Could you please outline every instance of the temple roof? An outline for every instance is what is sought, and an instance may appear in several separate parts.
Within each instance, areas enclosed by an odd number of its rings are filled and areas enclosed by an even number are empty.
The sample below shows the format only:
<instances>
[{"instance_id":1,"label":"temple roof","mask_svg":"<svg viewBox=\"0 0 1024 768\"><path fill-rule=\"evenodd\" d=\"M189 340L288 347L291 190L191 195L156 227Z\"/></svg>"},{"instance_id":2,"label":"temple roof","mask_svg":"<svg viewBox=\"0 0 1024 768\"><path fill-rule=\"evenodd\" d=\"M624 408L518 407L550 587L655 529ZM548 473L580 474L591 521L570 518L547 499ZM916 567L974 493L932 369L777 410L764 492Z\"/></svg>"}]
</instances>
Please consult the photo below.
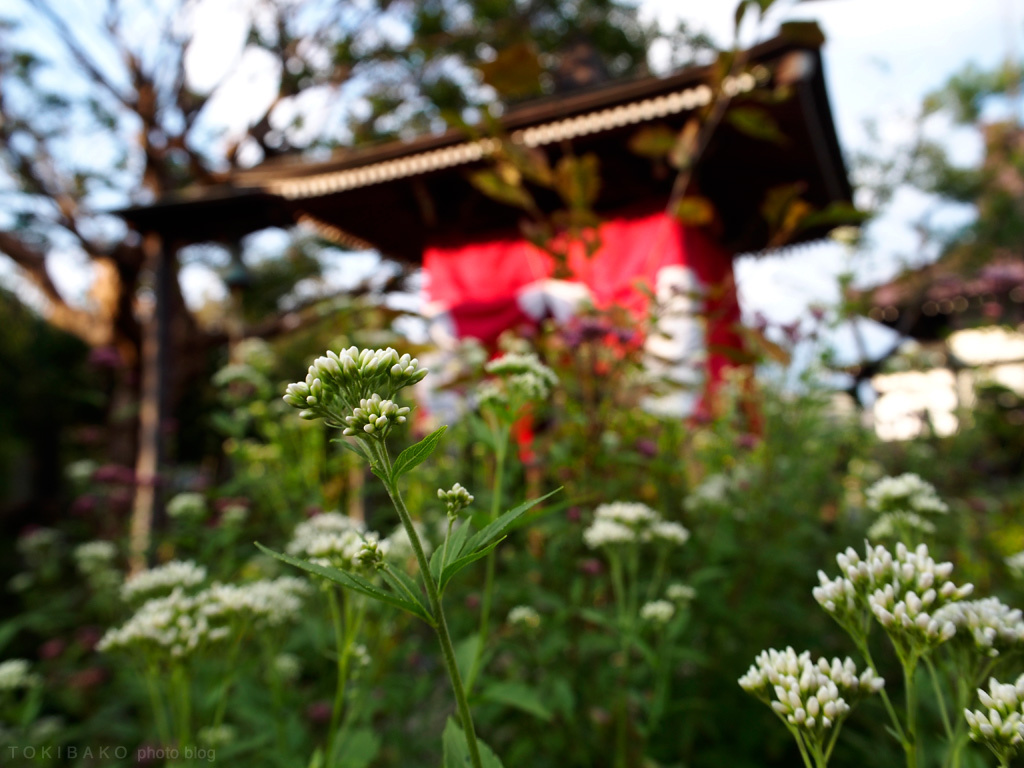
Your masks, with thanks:
<instances>
[{"instance_id":1,"label":"temple roof","mask_svg":"<svg viewBox=\"0 0 1024 768\"><path fill-rule=\"evenodd\" d=\"M274 159L252 168L230 172L214 185L190 188L147 205L117 212L139 230L160 232L180 245L207 240L230 241L261 228L306 222L330 239L350 248L376 248L389 257L416 262L428 243L451 238L480 239L515 233L522 211L481 194L468 181L469 172L486 167L499 144L496 138L468 136L466 131L453 129L439 135L340 151L327 161L310 161L295 155ZM749 72L725 80L722 88L733 94L729 110L755 106L769 113L782 137L772 141L756 138L725 120L719 125L694 171L696 188L714 203L720 220L717 236L733 252L760 251L768 245L771 236L761 209L769 189L798 184L802 199L819 211L835 203L850 204L851 192L828 102L820 52L823 37L802 27L802 34L783 34L748 51ZM642 127L663 125L677 132L694 113L712 100L708 67L693 67L666 77L650 77L607 84L581 92L542 99L509 110L499 123L511 143L545 152L552 163L565 153L597 155L602 183L594 209L600 216L628 210L664 208L676 173L663 162L633 153L628 144ZM833 220L799 230L786 245L817 239L841 221ZM541 208L555 210L560 200L547 190L533 190Z\"/></svg>"},{"instance_id":2,"label":"temple roof","mask_svg":"<svg viewBox=\"0 0 1024 768\"><path fill-rule=\"evenodd\" d=\"M887 283L862 291L852 291L849 298L870 318L894 328L902 334L923 341L937 340L958 329L1001 322L1019 323L1024 321L1024 256L1006 253L1000 254L985 264L972 268L964 264L965 252L957 252L954 256L920 268L905 271Z\"/></svg>"}]
</instances>

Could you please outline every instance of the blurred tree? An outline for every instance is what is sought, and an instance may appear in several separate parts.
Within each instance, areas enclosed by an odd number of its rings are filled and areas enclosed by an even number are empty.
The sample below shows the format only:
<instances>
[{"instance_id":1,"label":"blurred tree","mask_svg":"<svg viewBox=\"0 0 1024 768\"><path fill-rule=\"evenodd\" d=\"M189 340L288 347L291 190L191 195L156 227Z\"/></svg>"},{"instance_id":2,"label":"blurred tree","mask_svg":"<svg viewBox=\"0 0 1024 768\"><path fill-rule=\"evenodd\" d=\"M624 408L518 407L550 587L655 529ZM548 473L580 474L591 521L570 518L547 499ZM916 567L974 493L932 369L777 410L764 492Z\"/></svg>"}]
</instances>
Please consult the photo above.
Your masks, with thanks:
<instances>
[{"instance_id":1,"label":"blurred tree","mask_svg":"<svg viewBox=\"0 0 1024 768\"><path fill-rule=\"evenodd\" d=\"M88 347L76 338L56 329L41 319L7 290L0 290L0 371L0 389L5 395L0 401L0 512L3 518L3 529L10 533L8 514L20 505L31 500L35 505L31 522L40 523L62 486L59 460L62 449L62 424L99 420L101 382L87 367ZM24 524L31 519L23 515L18 517L18 523Z\"/></svg>"},{"instance_id":2,"label":"blurred tree","mask_svg":"<svg viewBox=\"0 0 1024 768\"><path fill-rule=\"evenodd\" d=\"M0 248L39 294L47 321L97 347L114 348L125 366L124 387L134 389L141 342L139 310L151 277L141 241L106 210L149 202L192 185L212 183L229 171L289 152L339 152L360 143L440 129L474 119L483 108L553 91L561 61L556 53L587 42L589 60L614 77L644 71L647 48L656 32L640 23L635 5L621 0L529 0L444 0L343 3L249 0L230 6L206 0L166 0L157 3L101 2L74 8L47 0L22 0L6 8L0 39ZM200 351L225 339L200 325L186 309L178 279L172 279L170 299L175 390L201 372L206 357ZM294 257L264 271L279 285L291 286L317 272L313 256ZM266 315L277 311L286 291L269 290L265 280L259 296L245 302L248 310L259 306L263 330L281 328ZM681 29L669 37L679 63L707 43ZM70 296L58 272L74 268L91 278L85 295Z\"/></svg>"},{"instance_id":3,"label":"blurred tree","mask_svg":"<svg viewBox=\"0 0 1024 768\"><path fill-rule=\"evenodd\" d=\"M873 361L865 361L851 369L858 383L878 373L908 335L925 341L945 338L950 333L961 328L998 323L1015 325L1024 320L1024 128L1022 124L1021 65L1008 59L1002 66L987 72L970 65L924 99L911 141L895 150L865 152L853 158L862 206L876 213L885 208L899 189L909 186L933 196L933 202L914 224L919 241L915 264L885 285L866 290L845 289L850 314L868 314L898 330L902 337ZM955 161L948 138L950 125L974 134L981 148L980 161L967 164ZM958 214L955 226L948 225L950 204L966 205L973 209L966 225ZM878 131L869 126L879 145Z\"/></svg>"},{"instance_id":4,"label":"blurred tree","mask_svg":"<svg viewBox=\"0 0 1024 768\"><path fill-rule=\"evenodd\" d=\"M970 251L969 266L978 267L1001 253L1021 257L1024 240L1024 129L1021 124L1021 65L1008 61L1002 67L988 72L971 67L952 77L943 88L928 96L923 106L924 118L941 113L957 125L969 127L977 132L982 143L984 155L980 165L964 167L952 161L946 148L934 141L922 140L919 144L914 163L911 167L911 181L923 189L947 200L970 204L976 207L977 217L969 226L948 238L947 251Z\"/></svg>"}]
</instances>

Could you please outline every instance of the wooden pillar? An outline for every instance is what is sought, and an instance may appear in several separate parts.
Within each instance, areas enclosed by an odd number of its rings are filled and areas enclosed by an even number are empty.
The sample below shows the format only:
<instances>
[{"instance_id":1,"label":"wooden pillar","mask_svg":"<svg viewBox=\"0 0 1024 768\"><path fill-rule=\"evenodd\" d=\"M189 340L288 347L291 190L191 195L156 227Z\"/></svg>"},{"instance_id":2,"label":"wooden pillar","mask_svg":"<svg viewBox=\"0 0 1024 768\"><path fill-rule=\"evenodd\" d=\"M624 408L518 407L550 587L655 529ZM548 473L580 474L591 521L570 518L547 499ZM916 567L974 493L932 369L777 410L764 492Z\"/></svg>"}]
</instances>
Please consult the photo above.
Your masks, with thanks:
<instances>
[{"instance_id":1,"label":"wooden pillar","mask_svg":"<svg viewBox=\"0 0 1024 768\"><path fill-rule=\"evenodd\" d=\"M135 468L136 490L130 526L129 559L130 572L135 573L146 568L154 520L160 504L159 487L163 448L162 430L163 418L166 411L167 371L170 317L169 294L169 281L173 276L163 238L157 233L150 232L143 237L143 250L146 263L153 275L153 300L150 305L139 308L142 331L138 420L139 437Z\"/></svg>"}]
</instances>

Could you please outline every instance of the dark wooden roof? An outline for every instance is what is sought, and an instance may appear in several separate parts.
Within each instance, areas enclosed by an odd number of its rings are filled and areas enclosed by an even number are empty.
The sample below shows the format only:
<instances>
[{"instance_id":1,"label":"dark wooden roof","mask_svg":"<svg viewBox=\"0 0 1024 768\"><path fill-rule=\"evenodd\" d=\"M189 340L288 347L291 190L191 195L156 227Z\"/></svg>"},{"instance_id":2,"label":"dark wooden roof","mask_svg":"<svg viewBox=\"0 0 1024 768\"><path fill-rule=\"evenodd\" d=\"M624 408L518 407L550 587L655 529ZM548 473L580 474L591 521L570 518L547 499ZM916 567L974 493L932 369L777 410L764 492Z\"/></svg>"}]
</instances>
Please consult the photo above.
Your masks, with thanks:
<instances>
[{"instance_id":1,"label":"dark wooden roof","mask_svg":"<svg viewBox=\"0 0 1024 768\"><path fill-rule=\"evenodd\" d=\"M352 247L375 247L391 257L418 262L425 244L451 237L485 237L514 232L522 211L483 196L467 180L467 172L486 166L494 140L469 138L462 130L412 140L344 151L327 161L313 162L297 157L280 158L226 176L221 184L190 189L148 205L117 212L139 230L159 231L181 243L214 240L229 241L259 229L305 221L318 227L325 236ZM782 36L750 49L749 62L759 65L760 78L747 74L728 83L737 92L729 108L756 105L769 111L785 139L778 143L753 138L723 120L694 172L699 191L714 202L721 219L721 240L735 252L759 251L770 241L767 226L760 211L767 190L785 184L803 184L803 198L818 209L837 202L849 203L852 196L825 89L819 36ZM588 91L536 101L509 111L501 123L510 140L545 151L553 162L570 147L576 156L594 152L600 159L602 187L595 209L601 215L621 210L665 206L674 174L628 149L629 140L641 127L662 124L676 130L711 97L707 68L691 68L670 76L612 83ZM818 239L839 221L804 230L791 243ZM790 97L780 101L764 98L783 80L789 83ZM543 206L557 207L558 200L541 190L537 198Z\"/></svg>"},{"instance_id":2,"label":"dark wooden roof","mask_svg":"<svg viewBox=\"0 0 1024 768\"><path fill-rule=\"evenodd\" d=\"M851 291L848 297L863 314L898 331L903 335L922 341L938 340L959 329L1002 322L1016 325L1024 321L1024 256L1001 253L987 263L977 266L965 264L960 252L924 267L905 271L889 282L864 291Z\"/></svg>"}]
</instances>

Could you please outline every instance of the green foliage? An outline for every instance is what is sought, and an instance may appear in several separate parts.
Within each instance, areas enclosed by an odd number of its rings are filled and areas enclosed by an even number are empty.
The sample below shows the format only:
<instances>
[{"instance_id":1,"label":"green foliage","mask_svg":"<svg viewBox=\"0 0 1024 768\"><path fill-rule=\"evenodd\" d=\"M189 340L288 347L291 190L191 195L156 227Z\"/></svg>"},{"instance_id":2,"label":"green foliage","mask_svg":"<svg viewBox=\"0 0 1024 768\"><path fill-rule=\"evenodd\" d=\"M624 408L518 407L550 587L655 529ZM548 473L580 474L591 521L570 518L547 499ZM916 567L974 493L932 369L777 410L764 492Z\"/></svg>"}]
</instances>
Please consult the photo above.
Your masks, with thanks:
<instances>
[{"instance_id":1,"label":"green foliage","mask_svg":"<svg viewBox=\"0 0 1024 768\"><path fill-rule=\"evenodd\" d=\"M756 394L761 433L753 436L746 409L753 392L739 379L726 384L720 409L709 422L684 424L651 417L637 406L645 393L633 377L641 350L614 345L617 317L591 317L585 331L548 331L535 341L560 382L551 402L537 404L534 449L543 461L523 464L517 442L510 443L502 495L535 497L545 512L530 515L530 501L493 518L485 510L492 500L494 436L469 416L418 445L431 456L401 477L402 490L425 541L434 544L427 571L443 589L456 666L465 681L478 669L469 699L477 731L492 749L480 746L483 766L494 753L510 765L612 766L623 722L628 765L786 767L801 761L787 733L734 683L762 647L792 645L826 657L851 654L849 641L809 595L818 569L834 572L833 553L861 544L872 518L863 498L866 488L880 475L914 471L935 482L953 509L936 531L933 547L987 593L997 593L1012 604L1024 595L1001 560L1024 547L1024 531L1016 518L1024 492L1010 474L993 476L984 463L1014 457L997 415L982 416L957 436L881 446L853 421L831 414L828 395L807 382L802 393L783 392L764 382ZM225 722L236 730L232 741L216 750L224 765L309 763L318 747L321 765L401 766L466 760L464 732L449 717L453 704L429 625L433 615L417 568L401 559L376 572L317 566L290 554L266 557L248 543L255 538L283 551L288 530L303 519L301 495L278 517L267 514L258 490L278 482L283 466L251 479L250 516L233 528L215 512L206 521L177 518L160 542L164 558L200 557L215 580L232 583L281 574L278 562L314 575L318 590L292 629L244 635L230 665L220 655L195 660L189 679L197 717L207 718L225 690ZM117 738L135 746L159 739L143 676L95 651L71 651L41 663L40 713L61 713L89 740ZM666 560L660 579L655 557L639 561L636 583L640 600L664 598L665 585L683 583L697 592L661 630L640 621L624 636L610 561L583 543L595 507L615 500L639 500L690 529L690 541ZM44 549L23 548L32 585L20 594L21 614L3 627L5 656L25 655L47 638L73 639L81 623L114 627L126 618L116 596L77 576L64 538ZM829 765L899 764L899 742L884 735L885 708L867 699L845 724ZM444 550L444 507L435 494L457 479L483 500L454 526ZM237 378L227 387L248 436L261 433L246 404L263 397L258 380ZM941 719L923 673L918 677L921 741L941 746ZM396 522L387 499L369 485L361 491L368 525L381 528ZM871 647L897 707L901 705L898 666L875 636ZM484 593L487 557L494 557L491 620L482 634L476 605ZM330 471L347 476L349 461L366 461L323 439ZM299 661L297 678L276 677L274 661L282 649ZM82 691L68 684L73 676L98 665L108 676ZM939 746L923 753L922 766L935 767ZM214 501L236 486L234 479L208 493ZM512 618L518 606L533 608L536 618ZM289 414L267 419L310 428ZM1008 409L1009 401L994 393L984 400ZM982 753L967 745L964 766ZM337 697L337 723L326 723ZM72 542L90 534L71 527ZM294 454L298 464L321 460ZM336 603L337 635L330 605Z\"/></svg>"}]
</instances>

